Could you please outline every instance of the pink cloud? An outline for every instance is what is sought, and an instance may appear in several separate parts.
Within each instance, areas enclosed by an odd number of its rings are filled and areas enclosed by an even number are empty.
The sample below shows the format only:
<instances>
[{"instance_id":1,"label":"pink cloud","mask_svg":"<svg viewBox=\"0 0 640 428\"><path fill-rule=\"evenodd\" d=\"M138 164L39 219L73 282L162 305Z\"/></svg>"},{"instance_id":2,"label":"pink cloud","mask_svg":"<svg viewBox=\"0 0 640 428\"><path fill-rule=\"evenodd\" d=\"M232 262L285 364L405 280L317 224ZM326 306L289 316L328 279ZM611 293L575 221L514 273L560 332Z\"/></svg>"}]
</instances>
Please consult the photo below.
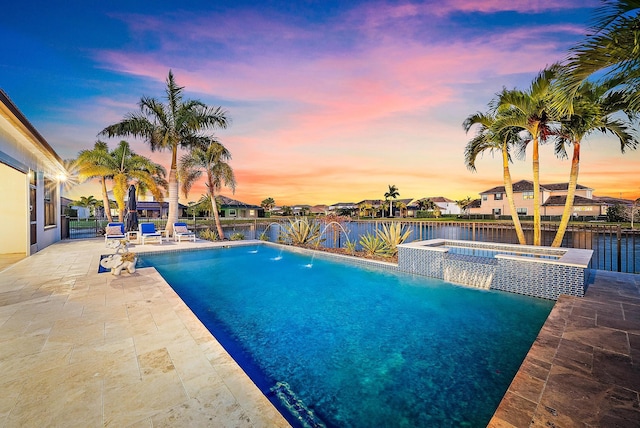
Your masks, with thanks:
<instances>
[{"instance_id":1,"label":"pink cloud","mask_svg":"<svg viewBox=\"0 0 640 428\"><path fill-rule=\"evenodd\" d=\"M215 132L232 152L239 184L236 197L256 204L269 195L292 203L315 202L375 198L389 184L395 182L408 198L438 193L453 198L466 197L501 183L499 159L484 158L477 174L468 173L461 157L468 138L461 129L462 120L474 111L486 109L486 104L501 87L527 86L540 69L564 56L567 47L558 34L576 39L585 29L575 25L523 26L477 37L452 35L428 42L413 36L416 29L431 31L423 19L456 11L477 11L485 13L504 10L532 13L577 7L577 2L513 1L470 2L461 0L423 6L411 4L392 5L377 3L359 7L324 24L304 27L276 16L264 17L246 11L234 16L174 16L150 19L126 18L136 35L159 41L158 51L118 50L96 52L96 58L105 69L150 79L161 87L171 67L179 84L187 88L186 96L228 108L234 123L231 128ZM136 108L139 95L163 96L160 89L155 93L140 93L134 99L98 100L96 108L105 122L95 132ZM568 165L549 160L544 170L549 181L566 181ZM168 153L150 153L142 143L135 150L167 164ZM513 168L521 179L530 176L530 164L522 162ZM357 28L348 41L334 35L347 34L355 23ZM386 31L375 31L384 25Z\"/></svg>"}]
</instances>

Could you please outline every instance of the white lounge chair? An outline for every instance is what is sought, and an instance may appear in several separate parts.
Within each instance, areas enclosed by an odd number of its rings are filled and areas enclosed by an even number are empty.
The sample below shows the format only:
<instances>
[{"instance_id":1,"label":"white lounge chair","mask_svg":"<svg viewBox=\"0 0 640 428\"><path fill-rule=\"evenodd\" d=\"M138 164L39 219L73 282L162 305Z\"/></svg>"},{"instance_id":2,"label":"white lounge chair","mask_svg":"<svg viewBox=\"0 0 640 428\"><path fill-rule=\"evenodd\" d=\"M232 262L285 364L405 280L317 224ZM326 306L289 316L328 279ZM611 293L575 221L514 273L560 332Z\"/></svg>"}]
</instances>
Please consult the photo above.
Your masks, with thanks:
<instances>
[{"instance_id":1,"label":"white lounge chair","mask_svg":"<svg viewBox=\"0 0 640 428\"><path fill-rule=\"evenodd\" d=\"M186 239L195 242L196 236L194 232L187 229L187 224L183 222L174 223L174 229L173 236L175 241L181 242L182 239Z\"/></svg>"},{"instance_id":2,"label":"white lounge chair","mask_svg":"<svg viewBox=\"0 0 640 428\"><path fill-rule=\"evenodd\" d=\"M112 222L108 223L105 229L105 244L107 244L110 239L125 239L126 237L124 227L124 223L118 222Z\"/></svg>"},{"instance_id":3,"label":"white lounge chair","mask_svg":"<svg viewBox=\"0 0 640 428\"><path fill-rule=\"evenodd\" d=\"M139 223L139 238L142 245L146 245L145 244L147 240L157 240L162 245L162 236L160 232L156 231L154 223Z\"/></svg>"}]
</instances>

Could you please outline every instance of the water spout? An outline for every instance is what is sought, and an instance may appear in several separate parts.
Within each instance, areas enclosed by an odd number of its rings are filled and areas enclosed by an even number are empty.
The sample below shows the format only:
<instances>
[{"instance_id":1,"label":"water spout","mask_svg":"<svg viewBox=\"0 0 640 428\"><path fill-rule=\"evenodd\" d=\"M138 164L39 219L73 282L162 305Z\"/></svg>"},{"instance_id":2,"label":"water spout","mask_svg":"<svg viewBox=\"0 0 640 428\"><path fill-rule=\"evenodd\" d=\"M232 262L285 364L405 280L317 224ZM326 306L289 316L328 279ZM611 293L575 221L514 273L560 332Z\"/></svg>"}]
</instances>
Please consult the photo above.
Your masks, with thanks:
<instances>
[{"instance_id":1,"label":"water spout","mask_svg":"<svg viewBox=\"0 0 640 428\"><path fill-rule=\"evenodd\" d=\"M264 241L268 241L271 242L269 239L268 235L267 237L267 232L272 225L276 225L277 226L280 228L281 227L280 223L276 222L272 222L270 223L269 223L263 232L259 235L259 239Z\"/></svg>"},{"instance_id":2,"label":"water spout","mask_svg":"<svg viewBox=\"0 0 640 428\"><path fill-rule=\"evenodd\" d=\"M342 224L336 221L331 221L330 223L326 224L324 228L322 230L320 235L321 237L325 235L326 231L329 227L329 226L336 225L340 228L342 235L343 233L346 239L346 242L350 242L350 241L348 233ZM337 246L340 247L340 245Z\"/></svg>"}]
</instances>

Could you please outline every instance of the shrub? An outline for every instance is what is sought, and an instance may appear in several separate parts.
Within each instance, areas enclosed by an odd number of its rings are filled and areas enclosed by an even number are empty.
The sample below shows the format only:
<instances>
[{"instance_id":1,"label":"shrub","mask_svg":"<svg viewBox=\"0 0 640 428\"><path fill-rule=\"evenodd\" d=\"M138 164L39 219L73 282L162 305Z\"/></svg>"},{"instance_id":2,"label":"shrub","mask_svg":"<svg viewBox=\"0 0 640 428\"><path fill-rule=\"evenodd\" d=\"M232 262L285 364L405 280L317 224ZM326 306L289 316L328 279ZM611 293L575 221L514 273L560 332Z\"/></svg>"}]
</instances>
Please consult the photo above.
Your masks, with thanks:
<instances>
[{"instance_id":1,"label":"shrub","mask_svg":"<svg viewBox=\"0 0 640 428\"><path fill-rule=\"evenodd\" d=\"M367 255L384 255L388 254L385 244L382 239L377 236L368 233L362 236L359 242L363 249Z\"/></svg>"},{"instance_id":2,"label":"shrub","mask_svg":"<svg viewBox=\"0 0 640 428\"><path fill-rule=\"evenodd\" d=\"M215 241L219 239L216 230L207 229L202 231L199 234L199 238L211 241Z\"/></svg>"},{"instance_id":3,"label":"shrub","mask_svg":"<svg viewBox=\"0 0 640 428\"><path fill-rule=\"evenodd\" d=\"M388 226L385 223L382 230L377 230L376 233L377 237L383 242L387 253L392 256L397 255L397 245L401 244L408 238L411 233L411 230L407 230L401 223L395 222Z\"/></svg>"},{"instance_id":4,"label":"shrub","mask_svg":"<svg viewBox=\"0 0 640 428\"><path fill-rule=\"evenodd\" d=\"M239 240L243 240L245 239L245 235L244 234L240 232L238 232L231 234L230 239L231 240L235 241Z\"/></svg>"},{"instance_id":5,"label":"shrub","mask_svg":"<svg viewBox=\"0 0 640 428\"><path fill-rule=\"evenodd\" d=\"M347 240L347 242L345 242L344 248L346 249L349 254L354 255L356 250L356 242L354 241Z\"/></svg>"},{"instance_id":6,"label":"shrub","mask_svg":"<svg viewBox=\"0 0 640 428\"><path fill-rule=\"evenodd\" d=\"M311 223L310 224L307 218L295 220L289 220L290 224L284 229L282 239L296 245L315 244L319 244L321 235L320 232L320 224L315 222Z\"/></svg>"}]
</instances>

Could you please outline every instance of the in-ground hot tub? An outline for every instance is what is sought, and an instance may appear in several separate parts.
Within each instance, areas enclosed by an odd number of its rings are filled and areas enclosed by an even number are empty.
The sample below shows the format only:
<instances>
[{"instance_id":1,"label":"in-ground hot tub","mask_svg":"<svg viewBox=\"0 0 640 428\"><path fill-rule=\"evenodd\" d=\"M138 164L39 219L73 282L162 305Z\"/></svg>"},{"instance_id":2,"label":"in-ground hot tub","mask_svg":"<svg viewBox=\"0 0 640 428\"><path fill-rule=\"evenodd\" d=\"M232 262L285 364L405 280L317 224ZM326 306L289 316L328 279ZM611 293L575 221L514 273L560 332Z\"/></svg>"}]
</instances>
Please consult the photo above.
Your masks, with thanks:
<instances>
[{"instance_id":1,"label":"in-ground hot tub","mask_svg":"<svg viewBox=\"0 0 640 428\"><path fill-rule=\"evenodd\" d=\"M449 282L489 289L497 289L537 297L556 300L560 294L565 294L582 297L588 277L588 267L593 251L580 249L559 248L453 240L435 239L398 245L398 264L399 270L410 273L443 279Z\"/></svg>"}]
</instances>

